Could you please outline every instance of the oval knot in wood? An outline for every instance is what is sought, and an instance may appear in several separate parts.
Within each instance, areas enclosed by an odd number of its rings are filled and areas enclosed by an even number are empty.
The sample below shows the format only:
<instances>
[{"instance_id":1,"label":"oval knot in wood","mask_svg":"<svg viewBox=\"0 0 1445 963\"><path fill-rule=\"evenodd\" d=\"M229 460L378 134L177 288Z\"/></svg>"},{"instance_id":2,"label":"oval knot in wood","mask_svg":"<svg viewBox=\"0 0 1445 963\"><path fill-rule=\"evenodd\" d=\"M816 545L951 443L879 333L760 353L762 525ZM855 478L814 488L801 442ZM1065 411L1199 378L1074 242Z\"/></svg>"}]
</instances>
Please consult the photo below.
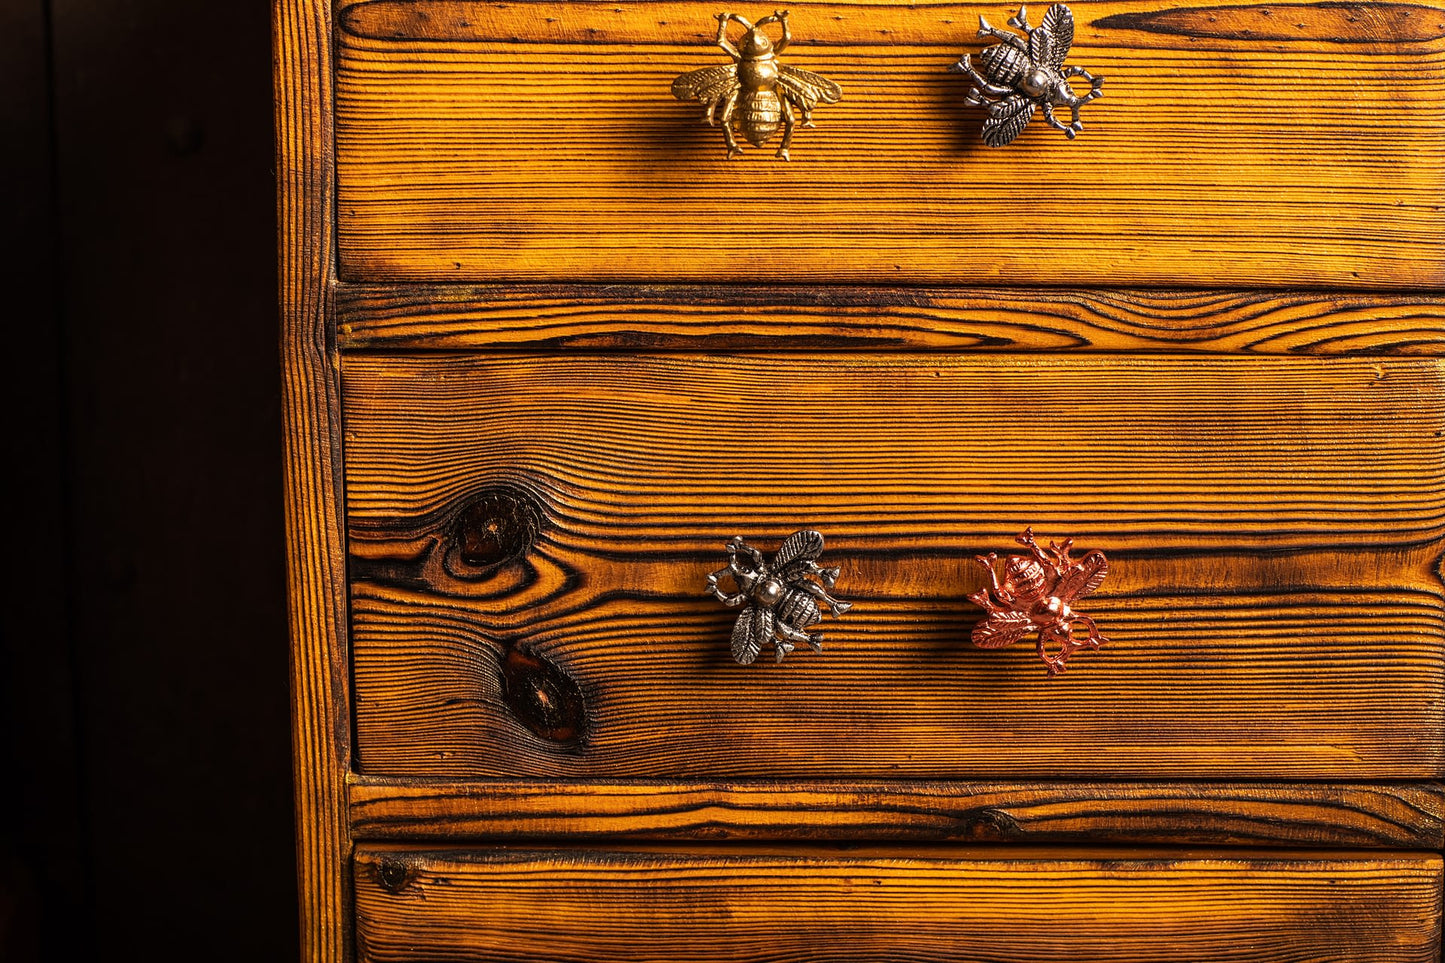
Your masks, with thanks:
<instances>
[{"instance_id":1,"label":"oval knot in wood","mask_svg":"<svg viewBox=\"0 0 1445 963\"><path fill-rule=\"evenodd\" d=\"M483 490L460 514L455 524L454 538L458 559L468 568L480 570L490 569L525 555L535 543L541 526L542 510L535 498L522 490L510 487L496 487Z\"/></svg>"},{"instance_id":2,"label":"oval knot in wood","mask_svg":"<svg viewBox=\"0 0 1445 963\"><path fill-rule=\"evenodd\" d=\"M553 742L565 745L577 745L585 734L587 721L585 706L580 688L568 675L548 660L513 647L506 652L501 665L502 698L513 715L534 734Z\"/></svg>"}]
</instances>

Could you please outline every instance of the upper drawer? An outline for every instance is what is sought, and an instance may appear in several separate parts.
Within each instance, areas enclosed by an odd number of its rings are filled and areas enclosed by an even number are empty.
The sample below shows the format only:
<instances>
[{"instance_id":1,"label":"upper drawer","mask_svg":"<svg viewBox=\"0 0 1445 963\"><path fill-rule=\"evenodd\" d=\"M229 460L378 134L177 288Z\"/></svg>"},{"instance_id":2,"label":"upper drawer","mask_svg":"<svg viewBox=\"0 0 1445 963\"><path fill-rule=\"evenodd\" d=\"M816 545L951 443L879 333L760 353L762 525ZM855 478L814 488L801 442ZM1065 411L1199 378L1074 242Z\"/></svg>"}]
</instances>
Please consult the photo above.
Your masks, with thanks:
<instances>
[{"instance_id":1,"label":"upper drawer","mask_svg":"<svg viewBox=\"0 0 1445 963\"><path fill-rule=\"evenodd\" d=\"M348 355L342 367L356 749L360 771L375 776L626 778L1008 777L1437 779L1445 768L1445 624L1440 567L1445 541L1445 370L1438 360L1104 358L916 355L432 355ZM981 552L1007 553L1024 525L1110 553L1109 580L1079 605L1113 641L1102 653L1079 656L1064 679L1049 679L1028 642L993 652L970 646ZM815 527L828 537L822 564L843 568L836 593L856 607L826 628L825 651L738 667L728 653L734 610L706 596L706 575L724 562L723 543L738 533L770 552L789 531Z\"/></svg>"},{"instance_id":2,"label":"upper drawer","mask_svg":"<svg viewBox=\"0 0 1445 963\"><path fill-rule=\"evenodd\" d=\"M1002 26L1015 0L968 4L806 3L792 6L794 41L783 60L837 80L845 99L816 111L817 128L799 131L790 164L773 160L771 145L727 162L719 132L703 125L700 105L675 101L669 83L680 72L727 61L712 43L720 3L515 2L371 0L343 6L337 18L336 157L340 267L345 278L461 280L963 281L973 283L1412 287L1445 282L1445 6L1386 2L1171 5L1157 1L1073 2L1077 28L1071 61L1107 78L1104 96L1083 109L1084 132L1072 143L1038 119L1007 149L986 149L978 138L983 113L962 103L970 83L947 69L964 52L979 52L978 16ZM738 11L755 18L773 9L761 5Z\"/></svg>"}]
</instances>

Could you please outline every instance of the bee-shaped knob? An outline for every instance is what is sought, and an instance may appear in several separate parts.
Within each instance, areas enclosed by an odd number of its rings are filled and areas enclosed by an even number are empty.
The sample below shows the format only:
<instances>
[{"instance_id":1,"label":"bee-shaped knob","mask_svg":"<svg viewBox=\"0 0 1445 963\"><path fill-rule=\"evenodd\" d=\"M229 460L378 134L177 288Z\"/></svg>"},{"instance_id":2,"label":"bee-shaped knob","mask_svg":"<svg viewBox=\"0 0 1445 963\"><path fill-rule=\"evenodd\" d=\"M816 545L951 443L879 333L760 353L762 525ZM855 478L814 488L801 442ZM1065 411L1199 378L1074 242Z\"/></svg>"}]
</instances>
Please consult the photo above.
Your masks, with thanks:
<instances>
[{"instance_id":1,"label":"bee-shaped knob","mask_svg":"<svg viewBox=\"0 0 1445 963\"><path fill-rule=\"evenodd\" d=\"M805 642L816 651L821 651L823 633L808 631L821 620L820 602L826 603L835 618L850 610L851 605L829 595L839 574L839 568L821 568L817 563L825 545L822 534L806 529L786 538L770 562L739 536L727 543L728 565L708 575L707 590L729 607L744 606L735 623L732 635L732 655L739 664L753 663L765 644L772 641L778 663L800 642ZM736 591L726 592L718 580L729 577Z\"/></svg>"},{"instance_id":2,"label":"bee-shaped knob","mask_svg":"<svg viewBox=\"0 0 1445 963\"><path fill-rule=\"evenodd\" d=\"M974 83L964 102L986 108L989 114L981 133L986 144L997 148L1013 141L1029 123L1036 109L1042 109L1048 123L1072 139L1081 131L1080 108L1101 95L1103 80L1076 66L1066 67L1063 62L1073 42L1074 20L1069 7L1056 3L1047 10L1039 26L1033 28L1028 22L1026 8L1021 6L1017 15L1008 19L1008 24L1024 32L1024 37L995 29L981 15L978 36L1002 41L983 50L978 56L978 69L967 54L950 69L967 74ZM1077 76L1091 84L1087 92L1078 95L1070 81ZM1064 107L1071 109L1071 123L1065 124L1055 116L1054 109Z\"/></svg>"},{"instance_id":3,"label":"bee-shaped knob","mask_svg":"<svg viewBox=\"0 0 1445 963\"><path fill-rule=\"evenodd\" d=\"M1037 632L1037 652L1052 676L1063 673L1070 655L1083 648L1098 649L1109 641L1099 631L1092 618L1073 610L1070 603L1097 590L1109 571L1104 553L1095 550L1076 561L1070 555L1073 539L1040 547L1029 527L1016 540L1028 549L1030 554L1009 556L1002 564L1002 578L996 568L997 554L975 557L988 574L989 586L968 597L987 614L972 630L972 642L981 648L996 648L1011 644ZM1051 655L1050 645L1058 646Z\"/></svg>"},{"instance_id":4,"label":"bee-shaped knob","mask_svg":"<svg viewBox=\"0 0 1445 963\"><path fill-rule=\"evenodd\" d=\"M776 57L792 42L787 10L780 10L753 23L733 13L719 13L715 42L731 59L733 63L694 70L675 78L671 90L679 100L696 100L706 104L706 123L721 127L729 159L742 154L733 131L735 126L753 146L763 146L781 127L784 135L775 157L788 161L795 126L813 127L812 110L819 104L837 103L843 94L837 84L815 73L779 63ZM746 31L736 47L727 37L728 23L735 22ZM781 33L776 42L764 34L763 27L778 23Z\"/></svg>"}]
</instances>

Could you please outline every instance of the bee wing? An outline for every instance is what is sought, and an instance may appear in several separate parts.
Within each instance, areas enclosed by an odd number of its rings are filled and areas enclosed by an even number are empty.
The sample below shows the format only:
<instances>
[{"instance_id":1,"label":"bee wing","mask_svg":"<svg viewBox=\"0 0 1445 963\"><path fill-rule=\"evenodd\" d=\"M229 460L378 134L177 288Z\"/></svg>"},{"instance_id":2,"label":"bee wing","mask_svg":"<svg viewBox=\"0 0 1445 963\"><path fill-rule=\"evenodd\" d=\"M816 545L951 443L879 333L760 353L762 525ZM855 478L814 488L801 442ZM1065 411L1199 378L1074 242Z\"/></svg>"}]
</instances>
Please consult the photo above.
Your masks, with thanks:
<instances>
[{"instance_id":1,"label":"bee wing","mask_svg":"<svg viewBox=\"0 0 1445 963\"><path fill-rule=\"evenodd\" d=\"M1012 94L989 106L990 115L983 125L982 135L987 146L1000 147L1009 143L1018 136L1027 125L1035 112L1035 104L1021 94Z\"/></svg>"},{"instance_id":2,"label":"bee wing","mask_svg":"<svg viewBox=\"0 0 1445 963\"><path fill-rule=\"evenodd\" d=\"M820 557L824 546L824 538L818 531L802 530L787 537L782 544L774 557L771 569L774 574L786 581L795 576L795 563L813 561Z\"/></svg>"},{"instance_id":3,"label":"bee wing","mask_svg":"<svg viewBox=\"0 0 1445 963\"><path fill-rule=\"evenodd\" d=\"M674 80L672 86L672 94L680 100L696 100L706 103L715 103L725 99L735 89L740 87L736 63L697 69L681 75Z\"/></svg>"},{"instance_id":4,"label":"bee wing","mask_svg":"<svg viewBox=\"0 0 1445 963\"><path fill-rule=\"evenodd\" d=\"M818 103L830 104L837 103L842 97L841 88L835 83L816 73L792 66L780 65L778 81L784 95L791 101L806 110L810 110Z\"/></svg>"},{"instance_id":5,"label":"bee wing","mask_svg":"<svg viewBox=\"0 0 1445 963\"><path fill-rule=\"evenodd\" d=\"M1052 593L1065 602L1088 595L1098 588L1108 573L1108 563L1102 552L1095 551L1088 554L1060 577Z\"/></svg>"},{"instance_id":6,"label":"bee wing","mask_svg":"<svg viewBox=\"0 0 1445 963\"><path fill-rule=\"evenodd\" d=\"M1026 614L1018 612L1002 612L992 614L975 625L971 634L973 644L982 648L997 648L1015 643L1038 627Z\"/></svg>"},{"instance_id":7,"label":"bee wing","mask_svg":"<svg viewBox=\"0 0 1445 963\"><path fill-rule=\"evenodd\" d=\"M1033 37L1030 38L1030 55L1038 63L1045 63L1057 70L1061 69L1074 39L1074 20L1070 9L1062 4L1054 4L1047 10L1034 36L1047 30L1046 41L1041 49L1042 57L1034 51Z\"/></svg>"},{"instance_id":8,"label":"bee wing","mask_svg":"<svg viewBox=\"0 0 1445 963\"><path fill-rule=\"evenodd\" d=\"M764 645L773 635L774 621L772 612L750 605L738 616L732 635L731 643L733 658L740 664L750 664L755 660Z\"/></svg>"}]
</instances>

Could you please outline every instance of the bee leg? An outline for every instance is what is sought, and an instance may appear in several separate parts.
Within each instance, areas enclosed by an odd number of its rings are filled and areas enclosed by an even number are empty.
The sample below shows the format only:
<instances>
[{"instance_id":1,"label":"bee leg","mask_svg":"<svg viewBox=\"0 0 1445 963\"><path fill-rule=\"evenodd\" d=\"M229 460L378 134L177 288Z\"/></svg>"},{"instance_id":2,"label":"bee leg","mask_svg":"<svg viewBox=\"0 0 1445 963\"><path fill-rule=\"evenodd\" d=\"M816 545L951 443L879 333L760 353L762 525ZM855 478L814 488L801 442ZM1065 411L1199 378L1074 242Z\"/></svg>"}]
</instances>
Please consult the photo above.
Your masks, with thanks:
<instances>
[{"instance_id":1,"label":"bee leg","mask_svg":"<svg viewBox=\"0 0 1445 963\"><path fill-rule=\"evenodd\" d=\"M975 560L983 567L988 574L993 595L1006 605L1011 604L1011 598L1003 589L999 582L994 564L999 557L994 553L990 553L986 556L975 556Z\"/></svg>"},{"instance_id":2,"label":"bee leg","mask_svg":"<svg viewBox=\"0 0 1445 963\"><path fill-rule=\"evenodd\" d=\"M1029 24L1026 6L1021 5L1017 15L1008 18L1008 24L1027 33L1031 33L1033 29Z\"/></svg>"},{"instance_id":3,"label":"bee leg","mask_svg":"<svg viewBox=\"0 0 1445 963\"><path fill-rule=\"evenodd\" d=\"M1078 118L1079 110L1077 106L1072 107L1072 121L1069 125L1064 124L1055 117L1052 104L1046 102L1041 106L1048 124L1065 133L1067 138L1074 139L1082 129L1082 125Z\"/></svg>"},{"instance_id":4,"label":"bee leg","mask_svg":"<svg viewBox=\"0 0 1445 963\"><path fill-rule=\"evenodd\" d=\"M853 607L851 603L841 601L831 597L823 587L815 583L806 581L795 583L796 587L800 588L821 601L826 602L829 606L833 617L837 617L845 613Z\"/></svg>"},{"instance_id":5,"label":"bee leg","mask_svg":"<svg viewBox=\"0 0 1445 963\"><path fill-rule=\"evenodd\" d=\"M784 126L784 136L775 156L782 160L790 160L789 150L794 131L796 121L792 108L787 99L781 97L781 113Z\"/></svg>"},{"instance_id":6,"label":"bee leg","mask_svg":"<svg viewBox=\"0 0 1445 963\"><path fill-rule=\"evenodd\" d=\"M1090 83L1091 89L1078 100L1079 105L1085 104L1102 95L1103 77L1095 77L1082 67L1072 66L1064 69L1063 74L1064 78L1082 77Z\"/></svg>"},{"instance_id":7,"label":"bee leg","mask_svg":"<svg viewBox=\"0 0 1445 963\"><path fill-rule=\"evenodd\" d=\"M740 94L739 90L734 90L726 100L720 120L720 124L728 151L727 156L729 160L741 154L741 149L737 143L732 128L732 118L738 102Z\"/></svg>"},{"instance_id":8,"label":"bee leg","mask_svg":"<svg viewBox=\"0 0 1445 963\"><path fill-rule=\"evenodd\" d=\"M776 632L789 641L785 643L776 643L780 645L786 644L788 652L793 650L792 642L802 642L807 644L816 652L821 652L823 637L822 633L810 634L779 621L776 626Z\"/></svg>"},{"instance_id":9,"label":"bee leg","mask_svg":"<svg viewBox=\"0 0 1445 963\"><path fill-rule=\"evenodd\" d=\"M715 40L716 44L735 61L741 61L741 55L733 45L726 39L726 29L730 20L735 20L744 25L746 30L752 27L742 18L730 13L722 13L717 15L719 23L718 31Z\"/></svg>"},{"instance_id":10,"label":"bee leg","mask_svg":"<svg viewBox=\"0 0 1445 963\"><path fill-rule=\"evenodd\" d=\"M978 34L979 37L990 37L1006 43L1027 54L1027 43L1016 35L999 30L993 27L980 14Z\"/></svg>"},{"instance_id":11,"label":"bee leg","mask_svg":"<svg viewBox=\"0 0 1445 963\"><path fill-rule=\"evenodd\" d=\"M1037 645L1038 655L1047 667L1050 676L1063 674L1066 670L1066 663L1076 646L1071 642L1068 632L1060 630L1056 625L1050 624L1040 630ZM1060 646L1057 655L1051 656L1048 652L1048 643L1058 641Z\"/></svg>"},{"instance_id":12,"label":"bee leg","mask_svg":"<svg viewBox=\"0 0 1445 963\"><path fill-rule=\"evenodd\" d=\"M832 588L841 572L840 568L835 567L829 568L823 568L819 566L814 562L809 562L807 568L810 573L816 575L823 583L825 587Z\"/></svg>"},{"instance_id":13,"label":"bee leg","mask_svg":"<svg viewBox=\"0 0 1445 963\"><path fill-rule=\"evenodd\" d=\"M742 593L732 594L726 593L718 586L718 581L722 576L733 574L731 567L712 572L708 577L708 589L717 599L730 607L736 607L746 601L746 595Z\"/></svg>"},{"instance_id":14,"label":"bee leg","mask_svg":"<svg viewBox=\"0 0 1445 963\"><path fill-rule=\"evenodd\" d=\"M1076 613L1074 617L1075 622L1082 623L1087 631L1087 639L1082 643L1076 644L1081 647L1086 646L1091 649L1096 650L1110 641L1100 633L1093 619Z\"/></svg>"},{"instance_id":15,"label":"bee leg","mask_svg":"<svg viewBox=\"0 0 1445 963\"><path fill-rule=\"evenodd\" d=\"M972 65L970 55L966 55L951 69L967 74L974 85L966 98L966 102L975 106L982 106L985 102L981 95L986 94L992 97L1002 97L1013 93L1012 89L993 84L980 74Z\"/></svg>"}]
</instances>

